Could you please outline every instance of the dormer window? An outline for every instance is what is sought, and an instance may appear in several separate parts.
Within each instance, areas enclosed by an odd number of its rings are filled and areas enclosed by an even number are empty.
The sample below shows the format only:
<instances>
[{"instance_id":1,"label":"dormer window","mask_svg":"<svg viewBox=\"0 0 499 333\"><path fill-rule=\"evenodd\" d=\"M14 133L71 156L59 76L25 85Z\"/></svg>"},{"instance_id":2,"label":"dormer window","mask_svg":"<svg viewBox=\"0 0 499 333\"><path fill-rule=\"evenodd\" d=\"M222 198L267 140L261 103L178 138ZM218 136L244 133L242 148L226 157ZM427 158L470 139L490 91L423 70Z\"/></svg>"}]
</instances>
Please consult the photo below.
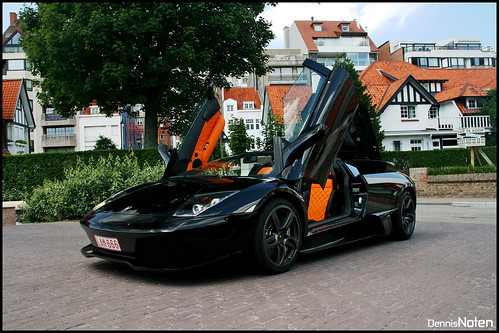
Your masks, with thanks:
<instances>
[{"instance_id":1,"label":"dormer window","mask_svg":"<svg viewBox=\"0 0 499 333\"><path fill-rule=\"evenodd\" d=\"M322 30L322 22L320 23L315 23L313 24L314 28L314 31L317 32L321 32Z\"/></svg>"},{"instance_id":2,"label":"dormer window","mask_svg":"<svg viewBox=\"0 0 499 333\"><path fill-rule=\"evenodd\" d=\"M254 102L243 102L243 109L246 110L253 110L254 108Z\"/></svg>"},{"instance_id":3,"label":"dormer window","mask_svg":"<svg viewBox=\"0 0 499 333\"><path fill-rule=\"evenodd\" d=\"M342 24L341 26L341 30L344 32L348 32L349 30L349 24Z\"/></svg>"}]
</instances>

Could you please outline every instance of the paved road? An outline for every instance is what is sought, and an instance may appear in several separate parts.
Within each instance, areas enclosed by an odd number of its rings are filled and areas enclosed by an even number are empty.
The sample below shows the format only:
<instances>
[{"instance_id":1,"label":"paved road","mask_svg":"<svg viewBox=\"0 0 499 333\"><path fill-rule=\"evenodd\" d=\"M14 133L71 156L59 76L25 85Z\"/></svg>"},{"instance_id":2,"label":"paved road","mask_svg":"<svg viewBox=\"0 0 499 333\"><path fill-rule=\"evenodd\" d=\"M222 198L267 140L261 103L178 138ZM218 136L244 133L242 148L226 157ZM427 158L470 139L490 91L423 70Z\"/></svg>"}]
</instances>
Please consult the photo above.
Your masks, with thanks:
<instances>
[{"instance_id":1,"label":"paved road","mask_svg":"<svg viewBox=\"0 0 499 333\"><path fill-rule=\"evenodd\" d=\"M419 205L418 220L413 239L401 242L383 240L371 241L301 257L290 272L274 276L257 275L242 263L231 261L196 272L177 274L137 272L126 266L94 258L86 259L78 252L88 241L78 223L70 222L8 226L3 228L3 330L99 329L228 330L277 330L298 329L317 330L370 329L425 329L466 323L477 328L480 324L496 330L496 254L497 248L495 207L472 208L434 205Z\"/></svg>"}]
</instances>

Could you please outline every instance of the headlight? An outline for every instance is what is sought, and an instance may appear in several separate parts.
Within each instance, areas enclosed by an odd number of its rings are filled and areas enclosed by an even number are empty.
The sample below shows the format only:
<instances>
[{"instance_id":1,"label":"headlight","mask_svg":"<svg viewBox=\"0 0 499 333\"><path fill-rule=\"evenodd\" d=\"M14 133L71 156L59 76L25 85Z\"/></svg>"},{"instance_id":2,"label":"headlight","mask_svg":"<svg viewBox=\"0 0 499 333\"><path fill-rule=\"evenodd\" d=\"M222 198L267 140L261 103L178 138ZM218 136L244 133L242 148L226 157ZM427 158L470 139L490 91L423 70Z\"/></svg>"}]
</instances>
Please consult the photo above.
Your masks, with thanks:
<instances>
[{"instance_id":1,"label":"headlight","mask_svg":"<svg viewBox=\"0 0 499 333\"><path fill-rule=\"evenodd\" d=\"M219 192L204 194L195 195L190 199L185 202L176 212L174 216L184 217L189 216L196 216L208 209L216 205L231 196L238 192L236 191L226 191L222 192Z\"/></svg>"}]
</instances>

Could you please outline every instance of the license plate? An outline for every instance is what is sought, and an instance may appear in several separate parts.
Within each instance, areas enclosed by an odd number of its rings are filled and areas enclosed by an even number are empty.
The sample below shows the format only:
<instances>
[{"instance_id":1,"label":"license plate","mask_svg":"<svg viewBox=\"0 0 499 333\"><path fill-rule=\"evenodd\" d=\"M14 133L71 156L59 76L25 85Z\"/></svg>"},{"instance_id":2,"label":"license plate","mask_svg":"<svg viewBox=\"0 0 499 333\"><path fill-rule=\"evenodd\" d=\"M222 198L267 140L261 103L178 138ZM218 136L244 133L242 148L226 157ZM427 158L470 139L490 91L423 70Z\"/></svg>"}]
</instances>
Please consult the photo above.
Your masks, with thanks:
<instances>
[{"instance_id":1,"label":"license plate","mask_svg":"<svg viewBox=\"0 0 499 333\"><path fill-rule=\"evenodd\" d=\"M104 237L96 235L94 235L98 247L114 251L121 252L121 249L118 241L116 238Z\"/></svg>"}]
</instances>

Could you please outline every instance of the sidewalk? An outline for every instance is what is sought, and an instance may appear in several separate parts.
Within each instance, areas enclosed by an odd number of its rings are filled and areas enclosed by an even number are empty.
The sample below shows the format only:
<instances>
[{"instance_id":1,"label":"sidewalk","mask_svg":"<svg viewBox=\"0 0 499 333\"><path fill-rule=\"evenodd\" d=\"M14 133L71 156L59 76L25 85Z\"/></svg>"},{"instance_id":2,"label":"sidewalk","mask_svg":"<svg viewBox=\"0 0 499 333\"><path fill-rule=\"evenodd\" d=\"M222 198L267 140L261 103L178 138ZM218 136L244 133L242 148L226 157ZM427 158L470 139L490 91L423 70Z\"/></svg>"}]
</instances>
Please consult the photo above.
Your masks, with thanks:
<instances>
[{"instance_id":1,"label":"sidewalk","mask_svg":"<svg viewBox=\"0 0 499 333\"><path fill-rule=\"evenodd\" d=\"M496 207L497 198L459 198L437 197L417 197L417 205L443 205L465 207L473 206L484 207Z\"/></svg>"}]
</instances>

